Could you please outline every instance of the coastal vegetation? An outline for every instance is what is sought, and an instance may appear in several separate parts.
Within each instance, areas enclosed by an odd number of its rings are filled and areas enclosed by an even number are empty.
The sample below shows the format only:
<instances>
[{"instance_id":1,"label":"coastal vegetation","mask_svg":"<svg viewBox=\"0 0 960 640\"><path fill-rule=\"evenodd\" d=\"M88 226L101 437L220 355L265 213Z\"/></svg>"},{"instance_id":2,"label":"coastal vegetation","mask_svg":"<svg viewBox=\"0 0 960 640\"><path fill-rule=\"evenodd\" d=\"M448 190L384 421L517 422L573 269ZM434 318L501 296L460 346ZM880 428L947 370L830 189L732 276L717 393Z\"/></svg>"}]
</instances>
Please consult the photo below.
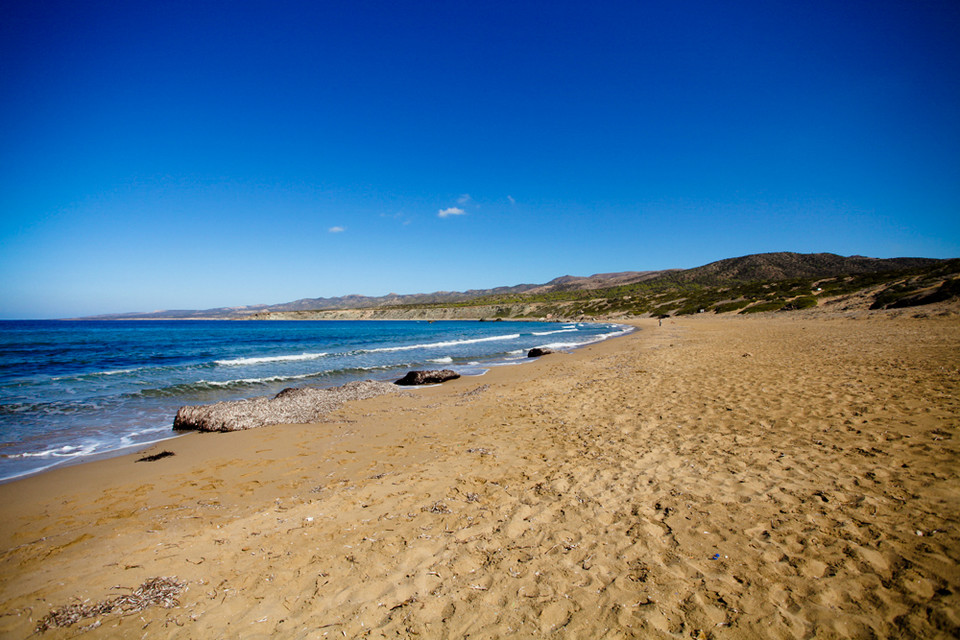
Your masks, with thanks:
<instances>
[{"instance_id":1,"label":"coastal vegetation","mask_svg":"<svg viewBox=\"0 0 960 640\"><path fill-rule=\"evenodd\" d=\"M774 311L786 312L812 308L826 301L836 302L856 295L869 298L871 309L905 307L947 300L960 296L960 258L912 268L866 273L842 273L830 276L793 277L779 280L741 280L709 275L688 279L683 277L684 272L669 273L649 281L598 289L558 290L540 293L531 292L481 296L467 300L449 303L389 305L395 311L437 311L441 309L482 309L492 317L515 318L555 317L666 316L702 313L735 313L746 314Z\"/></svg>"}]
</instances>

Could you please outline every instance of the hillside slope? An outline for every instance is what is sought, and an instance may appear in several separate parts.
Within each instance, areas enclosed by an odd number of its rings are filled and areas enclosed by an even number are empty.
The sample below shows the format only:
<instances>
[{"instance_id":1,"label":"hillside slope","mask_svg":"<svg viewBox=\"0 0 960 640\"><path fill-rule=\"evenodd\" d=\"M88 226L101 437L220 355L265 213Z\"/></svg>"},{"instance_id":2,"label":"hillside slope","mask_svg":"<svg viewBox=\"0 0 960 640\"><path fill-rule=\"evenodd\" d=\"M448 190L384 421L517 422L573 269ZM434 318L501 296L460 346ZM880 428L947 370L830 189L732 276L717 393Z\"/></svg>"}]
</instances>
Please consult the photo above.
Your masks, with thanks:
<instances>
[{"instance_id":1,"label":"hillside slope","mask_svg":"<svg viewBox=\"0 0 960 640\"><path fill-rule=\"evenodd\" d=\"M918 258L902 258L882 259L859 256L846 257L828 253L804 254L785 252L776 252L750 255L722 260L672 274L678 282L694 282L702 284L721 284L735 281L740 282L776 281L802 278L818 278L842 275L856 275L904 270L927 267L942 262L936 259Z\"/></svg>"},{"instance_id":2,"label":"hillside slope","mask_svg":"<svg viewBox=\"0 0 960 640\"><path fill-rule=\"evenodd\" d=\"M848 294L870 287L898 286L886 295L902 302L929 299L930 289L950 281L956 261L921 258L880 259L861 256L846 257L828 253L805 254L778 252L735 257L684 270L636 271L596 274L585 277L564 275L543 284L523 284L490 289L372 297L359 295L325 298L305 298L284 304L218 308L199 311L165 311L97 316L89 319L200 319L381 318L457 318L640 315L691 314L703 310L723 312L747 309L758 311L816 305L816 298ZM952 284L933 296L938 299L952 297Z\"/></svg>"}]
</instances>

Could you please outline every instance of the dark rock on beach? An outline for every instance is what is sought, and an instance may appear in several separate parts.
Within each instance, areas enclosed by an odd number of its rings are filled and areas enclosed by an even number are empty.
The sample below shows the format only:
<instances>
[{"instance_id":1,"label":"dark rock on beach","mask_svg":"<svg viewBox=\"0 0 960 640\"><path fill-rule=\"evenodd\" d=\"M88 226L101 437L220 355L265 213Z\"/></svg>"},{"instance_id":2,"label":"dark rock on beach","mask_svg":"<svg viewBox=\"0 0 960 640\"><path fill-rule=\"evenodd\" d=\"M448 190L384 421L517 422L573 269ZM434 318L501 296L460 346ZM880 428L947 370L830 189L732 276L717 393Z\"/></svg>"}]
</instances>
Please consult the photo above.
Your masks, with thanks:
<instances>
[{"instance_id":1,"label":"dark rock on beach","mask_svg":"<svg viewBox=\"0 0 960 640\"><path fill-rule=\"evenodd\" d=\"M402 378L394 383L397 385L410 386L416 385L437 384L450 380L459 378L461 374L446 369L444 370L410 371Z\"/></svg>"},{"instance_id":2,"label":"dark rock on beach","mask_svg":"<svg viewBox=\"0 0 960 640\"><path fill-rule=\"evenodd\" d=\"M209 405L184 406L178 410L174 423L174 430L223 431L244 430L274 424L304 424L318 421L325 414L337 409L346 401L363 399L398 391L389 383L366 380L349 383L332 389L321 389L309 387L285 389L273 397L265 396L235 401L221 402Z\"/></svg>"},{"instance_id":3,"label":"dark rock on beach","mask_svg":"<svg viewBox=\"0 0 960 640\"><path fill-rule=\"evenodd\" d=\"M528 358L538 357L554 353L552 349L546 348L533 348L528 351L527 356Z\"/></svg>"}]
</instances>

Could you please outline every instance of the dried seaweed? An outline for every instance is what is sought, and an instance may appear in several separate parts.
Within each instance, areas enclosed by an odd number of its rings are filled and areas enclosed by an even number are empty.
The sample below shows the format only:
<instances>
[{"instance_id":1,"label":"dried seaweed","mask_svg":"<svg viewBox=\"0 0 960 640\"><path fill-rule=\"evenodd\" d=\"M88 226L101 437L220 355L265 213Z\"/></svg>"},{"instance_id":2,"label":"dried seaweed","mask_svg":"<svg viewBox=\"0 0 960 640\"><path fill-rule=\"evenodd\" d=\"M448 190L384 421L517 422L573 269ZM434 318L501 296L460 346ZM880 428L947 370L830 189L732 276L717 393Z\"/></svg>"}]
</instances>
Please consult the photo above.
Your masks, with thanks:
<instances>
[{"instance_id":1,"label":"dried seaweed","mask_svg":"<svg viewBox=\"0 0 960 640\"><path fill-rule=\"evenodd\" d=\"M174 456L176 453L166 450L164 450L156 454L145 456L136 460L135 462L151 462L159 460L170 456Z\"/></svg>"},{"instance_id":2,"label":"dried seaweed","mask_svg":"<svg viewBox=\"0 0 960 640\"><path fill-rule=\"evenodd\" d=\"M146 580L132 593L93 603L86 602L67 605L54 609L37 623L36 632L41 633L55 627L66 627L86 619L117 613L121 615L128 615L142 611L148 607L157 605L168 609L180 605L177 597L187 584L174 577L154 577Z\"/></svg>"}]
</instances>

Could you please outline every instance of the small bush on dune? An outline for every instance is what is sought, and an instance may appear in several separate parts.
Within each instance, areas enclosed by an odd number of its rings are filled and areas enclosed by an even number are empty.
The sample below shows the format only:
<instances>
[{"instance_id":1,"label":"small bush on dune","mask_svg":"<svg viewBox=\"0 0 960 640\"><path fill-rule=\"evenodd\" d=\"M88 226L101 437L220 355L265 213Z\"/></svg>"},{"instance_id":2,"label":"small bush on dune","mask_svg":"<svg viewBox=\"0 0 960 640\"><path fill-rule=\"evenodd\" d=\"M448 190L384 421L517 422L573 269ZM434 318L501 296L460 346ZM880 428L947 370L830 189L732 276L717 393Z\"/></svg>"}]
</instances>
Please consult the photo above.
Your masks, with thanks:
<instances>
[{"instance_id":1,"label":"small bush on dune","mask_svg":"<svg viewBox=\"0 0 960 640\"><path fill-rule=\"evenodd\" d=\"M785 305L785 301L781 300L776 300L772 301L764 301L752 306L746 308L739 312L742 314L746 314L769 311L778 311Z\"/></svg>"},{"instance_id":2,"label":"small bush on dune","mask_svg":"<svg viewBox=\"0 0 960 640\"><path fill-rule=\"evenodd\" d=\"M741 300L739 301L731 302L718 305L712 310L716 313L725 313L733 311L736 311L745 307L753 302L752 300Z\"/></svg>"},{"instance_id":3,"label":"small bush on dune","mask_svg":"<svg viewBox=\"0 0 960 640\"><path fill-rule=\"evenodd\" d=\"M791 300L781 307L780 311L790 311L816 307L818 303L815 297L809 296L801 297Z\"/></svg>"}]
</instances>

